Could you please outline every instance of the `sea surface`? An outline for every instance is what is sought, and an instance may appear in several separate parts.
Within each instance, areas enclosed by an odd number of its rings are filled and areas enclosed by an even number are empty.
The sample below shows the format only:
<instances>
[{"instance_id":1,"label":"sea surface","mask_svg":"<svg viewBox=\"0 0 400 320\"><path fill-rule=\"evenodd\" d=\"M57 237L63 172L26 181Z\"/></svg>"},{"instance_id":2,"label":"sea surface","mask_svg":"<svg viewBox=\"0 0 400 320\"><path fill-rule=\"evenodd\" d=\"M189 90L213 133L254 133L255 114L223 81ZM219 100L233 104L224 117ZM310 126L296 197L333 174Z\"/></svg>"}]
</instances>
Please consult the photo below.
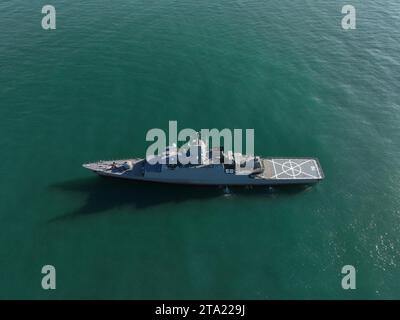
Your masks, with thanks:
<instances>
[{"instance_id":1,"label":"sea surface","mask_svg":"<svg viewBox=\"0 0 400 320\"><path fill-rule=\"evenodd\" d=\"M396 0L361 1L219 0L130 0L43 1L1 0L0 9L0 298L43 299L313 299L381 299L400 298L400 2ZM151 128L168 129L168 120L178 120L178 128L255 129L255 153L264 156L318 157L326 176L324 181L311 188L246 190L235 187L228 196L221 189L144 184L103 179L82 168L82 162L143 156L149 144L144 137ZM353 4L358 12L356 30L343 30L341 9L344 4ZM57 10L56 30L43 30L41 26L43 4L52 4ZM342 290L342 268L350 264L356 269L356 290ZM43 265L53 265L56 269L56 290L42 290Z\"/></svg>"}]
</instances>

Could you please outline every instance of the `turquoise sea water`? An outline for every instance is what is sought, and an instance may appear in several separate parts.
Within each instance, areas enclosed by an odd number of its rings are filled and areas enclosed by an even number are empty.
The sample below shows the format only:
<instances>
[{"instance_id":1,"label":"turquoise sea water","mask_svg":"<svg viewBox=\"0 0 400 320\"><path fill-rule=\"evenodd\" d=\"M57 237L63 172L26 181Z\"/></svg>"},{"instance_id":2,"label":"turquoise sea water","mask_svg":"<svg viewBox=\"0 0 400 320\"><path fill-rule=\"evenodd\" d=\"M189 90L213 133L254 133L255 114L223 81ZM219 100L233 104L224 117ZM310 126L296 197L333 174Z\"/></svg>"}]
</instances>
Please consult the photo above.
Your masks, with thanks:
<instances>
[{"instance_id":1,"label":"turquoise sea water","mask_svg":"<svg viewBox=\"0 0 400 320\"><path fill-rule=\"evenodd\" d=\"M43 1L4 1L0 2L0 177L0 298L62 299L67 298L157 299L192 298L260 299L359 298L377 299L400 298L400 58L400 3L394 0L352 1L357 10L357 30L344 31L341 27L341 9L348 1L175 0L47 1L57 9L57 30L45 31L41 27ZM255 153L265 156L312 156L320 159L327 179L315 187L299 190L253 191L236 190L226 197L220 189L139 184L101 179L82 169L81 163L103 159L143 156L147 147L145 133L152 128L167 129L169 120L178 120L178 128L255 128ZM41 287L41 267L47 264L55 265L57 272L57 290L45 292ZM357 269L357 290L344 291L341 287L341 267L350 264Z\"/></svg>"}]
</instances>

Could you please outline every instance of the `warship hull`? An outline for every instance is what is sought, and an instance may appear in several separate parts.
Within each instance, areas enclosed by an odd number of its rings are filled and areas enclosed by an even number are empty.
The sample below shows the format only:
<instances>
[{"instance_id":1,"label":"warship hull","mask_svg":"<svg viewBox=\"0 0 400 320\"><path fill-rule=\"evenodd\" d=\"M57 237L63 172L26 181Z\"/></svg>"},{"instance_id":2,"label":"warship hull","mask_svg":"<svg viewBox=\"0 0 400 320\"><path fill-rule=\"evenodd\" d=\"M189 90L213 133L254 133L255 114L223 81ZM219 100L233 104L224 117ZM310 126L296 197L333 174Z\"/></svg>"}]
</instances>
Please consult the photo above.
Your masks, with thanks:
<instances>
[{"instance_id":1,"label":"warship hull","mask_svg":"<svg viewBox=\"0 0 400 320\"><path fill-rule=\"evenodd\" d=\"M253 173L249 173L244 170L239 169L228 169L222 164L201 165L188 167L181 167L177 166L173 167L165 165L150 165L143 159L130 159L114 161L102 161L82 165L87 169L91 170L101 176L139 181L145 181L161 183L193 185L236 186L262 186L285 185L303 185L316 183L323 179L324 175L318 159L312 158L261 158L262 168L259 172Z\"/></svg>"}]
</instances>

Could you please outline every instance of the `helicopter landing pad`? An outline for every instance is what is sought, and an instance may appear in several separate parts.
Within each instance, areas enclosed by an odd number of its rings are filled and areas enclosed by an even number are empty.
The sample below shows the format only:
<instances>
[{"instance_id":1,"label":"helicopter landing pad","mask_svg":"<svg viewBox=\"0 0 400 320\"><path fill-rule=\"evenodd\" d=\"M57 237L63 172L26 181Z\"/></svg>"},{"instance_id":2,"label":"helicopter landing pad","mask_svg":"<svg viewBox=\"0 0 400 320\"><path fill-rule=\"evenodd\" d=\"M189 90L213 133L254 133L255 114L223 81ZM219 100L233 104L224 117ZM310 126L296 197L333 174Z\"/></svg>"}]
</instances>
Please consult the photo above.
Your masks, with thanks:
<instances>
[{"instance_id":1,"label":"helicopter landing pad","mask_svg":"<svg viewBox=\"0 0 400 320\"><path fill-rule=\"evenodd\" d=\"M323 173L321 168L317 159L301 158L272 158L268 159L263 159L263 162L265 170L264 178L270 179L285 180L298 180L296 179L305 180L319 180L324 178Z\"/></svg>"}]
</instances>

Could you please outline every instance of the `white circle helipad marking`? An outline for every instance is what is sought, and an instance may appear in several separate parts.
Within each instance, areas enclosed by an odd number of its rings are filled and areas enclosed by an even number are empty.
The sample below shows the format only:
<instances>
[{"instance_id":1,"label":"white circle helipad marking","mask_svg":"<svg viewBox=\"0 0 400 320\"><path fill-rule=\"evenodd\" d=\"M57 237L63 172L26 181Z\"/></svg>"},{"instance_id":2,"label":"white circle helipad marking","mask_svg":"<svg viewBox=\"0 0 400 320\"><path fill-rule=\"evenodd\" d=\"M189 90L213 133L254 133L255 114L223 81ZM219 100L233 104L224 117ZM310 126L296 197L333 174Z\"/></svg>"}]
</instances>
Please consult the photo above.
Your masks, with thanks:
<instances>
[{"instance_id":1,"label":"white circle helipad marking","mask_svg":"<svg viewBox=\"0 0 400 320\"><path fill-rule=\"evenodd\" d=\"M288 161L287 161L282 164L282 168L283 172L281 173L284 173L292 177L295 177L301 174L302 173L301 166L291 160L290 160Z\"/></svg>"}]
</instances>

